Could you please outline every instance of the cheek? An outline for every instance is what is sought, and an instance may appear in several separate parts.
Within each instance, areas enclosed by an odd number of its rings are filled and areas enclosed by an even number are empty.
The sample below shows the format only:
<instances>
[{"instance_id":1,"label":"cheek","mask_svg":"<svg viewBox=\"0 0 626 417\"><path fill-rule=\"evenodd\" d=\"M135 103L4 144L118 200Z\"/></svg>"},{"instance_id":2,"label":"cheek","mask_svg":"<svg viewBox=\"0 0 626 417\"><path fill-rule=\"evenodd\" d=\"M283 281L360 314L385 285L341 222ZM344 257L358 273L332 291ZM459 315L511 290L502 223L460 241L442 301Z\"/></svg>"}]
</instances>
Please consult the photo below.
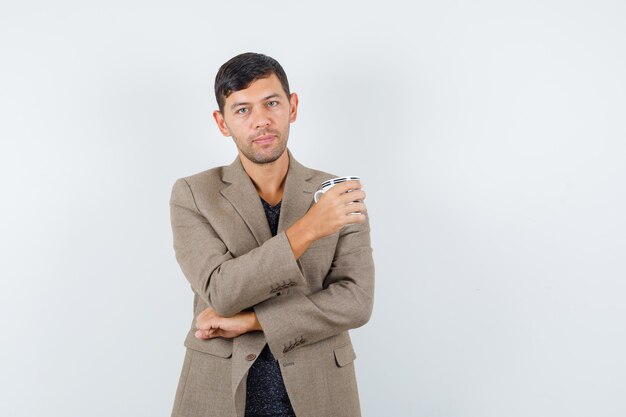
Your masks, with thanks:
<instances>
[{"instance_id":1,"label":"cheek","mask_svg":"<svg viewBox=\"0 0 626 417\"><path fill-rule=\"evenodd\" d=\"M242 132L246 131L245 130L245 126L243 126L243 124L241 120L229 120L226 126L229 131L231 135L238 136L242 136Z\"/></svg>"},{"instance_id":2,"label":"cheek","mask_svg":"<svg viewBox=\"0 0 626 417\"><path fill-rule=\"evenodd\" d=\"M285 110L282 110L276 114L275 115L275 119L276 121L280 121L282 123L286 123L288 124L291 120L291 115L288 109L283 109Z\"/></svg>"}]
</instances>

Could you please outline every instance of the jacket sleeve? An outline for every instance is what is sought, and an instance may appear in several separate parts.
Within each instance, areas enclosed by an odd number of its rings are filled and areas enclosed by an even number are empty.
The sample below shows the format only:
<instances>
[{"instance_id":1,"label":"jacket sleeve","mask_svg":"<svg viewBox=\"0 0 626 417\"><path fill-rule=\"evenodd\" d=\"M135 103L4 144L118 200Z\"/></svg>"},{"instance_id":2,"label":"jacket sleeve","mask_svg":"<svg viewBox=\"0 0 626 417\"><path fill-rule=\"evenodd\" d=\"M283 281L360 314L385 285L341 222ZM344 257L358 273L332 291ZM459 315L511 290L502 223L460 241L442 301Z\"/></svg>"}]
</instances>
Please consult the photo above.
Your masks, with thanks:
<instances>
[{"instance_id":1,"label":"jacket sleeve","mask_svg":"<svg viewBox=\"0 0 626 417\"><path fill-rule=\"evenodd\" d=\"M262 245L241 256L235 258L197 207L190 187L186 180L182 178L176 181L172 190L170 202L171 223L173 235L173 244L177 261L194 291L220 315L224 317L232 316L245 309L277 296L281 290L290 287L304 286L306 281L296 261L285 233L282 232L269 239Z\"/></svg>"},{"instance_id":2,"label":"jacket sleeve","mask_svg":"<svg viewBox=\"0 0 626 417\"><path fill-rule=\"evenodd\" d=\"M373 309L374 289L374 266L370 241L369 214L365 223L352 224L343 228L340 234L331 268L325 279L323 290L307 295L295 289L285 296L267 300L253 307L262 327L272 353L277 358L296 348L317 342L347 330L359 327L368 322Z\"/></svg>"}]
</instances>

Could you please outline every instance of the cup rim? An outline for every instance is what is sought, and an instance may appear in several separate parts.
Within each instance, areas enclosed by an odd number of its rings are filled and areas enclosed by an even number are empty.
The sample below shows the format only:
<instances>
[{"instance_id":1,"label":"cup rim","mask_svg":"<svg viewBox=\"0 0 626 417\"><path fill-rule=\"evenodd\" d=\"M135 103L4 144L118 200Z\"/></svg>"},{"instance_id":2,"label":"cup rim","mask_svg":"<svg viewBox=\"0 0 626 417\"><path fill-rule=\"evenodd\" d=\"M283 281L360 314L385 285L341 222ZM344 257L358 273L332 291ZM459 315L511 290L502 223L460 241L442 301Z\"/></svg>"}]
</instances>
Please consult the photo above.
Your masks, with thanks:
<instances>
[{"instance_id":1,"label":"cup rim","mask_svg":"<svg viewBox=\"0 0 626 417\"><path fill-rule=\"evenodd\" d=\"M340 176L342 177L338 177L327 180L322 183L321 186L323 188L329 185L333 185L339 183L352 180L360 180L360 176Z\"/></svg>"}]
</instances>

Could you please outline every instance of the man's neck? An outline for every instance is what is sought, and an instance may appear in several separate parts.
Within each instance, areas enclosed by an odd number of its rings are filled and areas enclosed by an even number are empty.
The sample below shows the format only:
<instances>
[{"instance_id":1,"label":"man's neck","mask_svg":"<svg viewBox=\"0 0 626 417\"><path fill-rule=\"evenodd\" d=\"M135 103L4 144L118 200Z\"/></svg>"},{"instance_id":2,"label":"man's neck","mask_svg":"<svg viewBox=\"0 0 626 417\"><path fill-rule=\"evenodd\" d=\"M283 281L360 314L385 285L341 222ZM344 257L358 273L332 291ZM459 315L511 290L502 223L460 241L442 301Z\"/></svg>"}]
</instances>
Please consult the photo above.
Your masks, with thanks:
<instances>
[{"instance_id":1,"label":"man's neck","mask_svg":"<svg viewBox=\"0 0 626 417\"><path fill-rule=\"evenodd\" d=\"M289 165L289 157L286 148L282 155L275 161L271 163L261 164L257 164L249 160L244 155L238 154L244 169L252 181L260 197L271 205L275 205L281 201L284 189L284 185Z\"/></svg>"}]
</instances>

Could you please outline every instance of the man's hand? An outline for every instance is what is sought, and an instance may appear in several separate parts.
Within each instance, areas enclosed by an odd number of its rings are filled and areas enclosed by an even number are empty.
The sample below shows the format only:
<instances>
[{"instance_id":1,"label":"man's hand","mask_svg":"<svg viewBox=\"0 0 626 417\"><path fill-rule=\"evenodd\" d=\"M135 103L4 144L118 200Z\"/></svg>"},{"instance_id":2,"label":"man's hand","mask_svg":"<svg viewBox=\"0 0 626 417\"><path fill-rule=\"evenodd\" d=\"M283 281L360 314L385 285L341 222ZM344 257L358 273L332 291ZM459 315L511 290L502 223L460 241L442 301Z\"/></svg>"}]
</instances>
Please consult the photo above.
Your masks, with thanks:
<instances>
[{"instance_id":1,"label":"man's hand","mask_svg":"<svg viewBox=\"0 0 626 417\"><path fill-rule=\"evenodd\" d=\"M302 255L314 241L331 234L348 224L357 223L364 223L366 219L366 207L364 202L365 193L361 188L361 182L352 180L337 184L323 194L319 200L309 210L306 214L285 231L296 260ZM361 214L351 214L357 212Z\"/></svg>"},{"instance_id":2,"label":"man's hand","mask_svg":"<svg viewBox=\"0 0 626 417\"><path fill-rule=\"evenodd\" d=\"M316 240L334 233L346 225L354 223L364 223L366 220L366 206L363 201L366 197L365 192L362 190L360 181L356 180L336 184L322 195L316 204L313 205L302 219L306 219L309 228Z\"/></svg>"},{"instance_id":3,"label":"man's hand","mask_svg":"<svg viewBox=\"0 0 626 417\"><path fill-rule=\"evenodd\" d=\"M195 337L201 339L209 339L217 337L229 338L233 338L245 333L262 329L254 311L243 311L231 317L221 317L211 308L207 308L196 317L196 328L198 329L195 333Z\"/></svg>"}]
</instances>

